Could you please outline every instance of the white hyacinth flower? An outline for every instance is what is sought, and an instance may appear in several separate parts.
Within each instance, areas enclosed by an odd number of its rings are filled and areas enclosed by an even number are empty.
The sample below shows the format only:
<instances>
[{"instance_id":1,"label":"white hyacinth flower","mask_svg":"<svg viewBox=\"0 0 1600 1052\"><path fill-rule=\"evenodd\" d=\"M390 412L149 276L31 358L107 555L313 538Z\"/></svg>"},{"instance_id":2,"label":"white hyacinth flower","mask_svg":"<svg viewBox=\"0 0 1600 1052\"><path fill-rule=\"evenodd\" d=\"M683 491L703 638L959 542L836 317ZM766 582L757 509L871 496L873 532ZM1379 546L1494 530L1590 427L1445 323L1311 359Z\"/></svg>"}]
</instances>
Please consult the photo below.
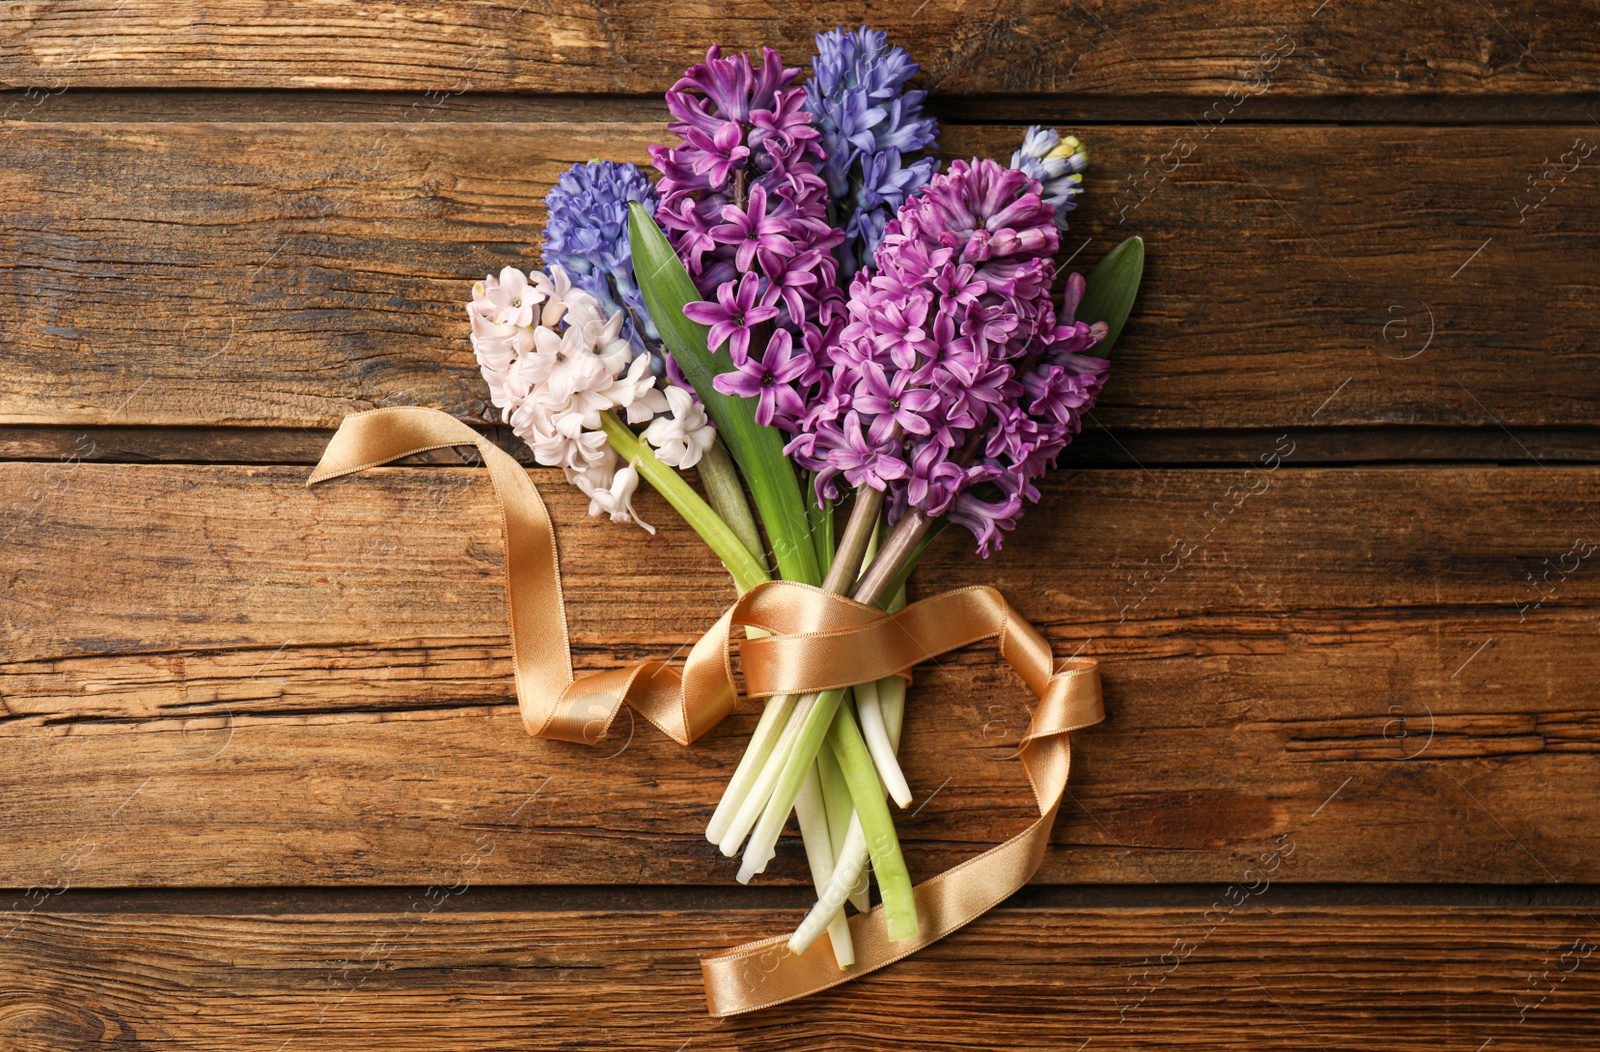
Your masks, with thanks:
<instances>
[{"instance_id":1,"label":"white hyacinth flower","mask_svg":"<svg viewBox=\"0 0 1600 1052\"><path fill-rule=\"evenodd\" d=\"M508 387L511 371L516 359L514 340L482 338L475 334L471 338L473 348L480 367L480 371L489 388L492 404L503 411L511 407L516 399Z\"/></svg>"},{"instance_id":2,"label":"white hyacinth flower","mask_svg":"<svg viewBox=\"0 0 1600 1052\"><path fill-rule=\"evenodd\" d=\"M547 303L540 318L540 324L550 328L559 323L566 311L587 304L597 306L597 301L588 293L572 285L568 273L561 266L551 266L548 273L536 271L529 276L536 291L546 298Z\"/></svg>"},{"instance_id":3,"label":"white hyacinth flower","mask_svg":"<svg viewBox=\"0 0 1600 1052\"><path fill-rule=\"evenodd\" d=\"M670 384L664 392L669 413L657 416L643 432L643 437L656 451L658 459L671 466L683 469L692 468L715 440L716 434L707 417L704 409L686 390Z\"/></svg>"},{"instance_id":4,"label":"white hyacinth flower","mask_svg":"<svg viewBox=\"0 0 1600 1052\"><path fill-rule=\"evenodd\" d=\"M624 410L626 422L633 424L650 422L657 414L667 412L669 405L667 397L657 384L648 355L641 354L613 382L604 392L615 407Z\"/></svg>"},{"instance_id":5,"label":"white hyacinth flower","mask_svg":"<svg viewBox=\"0 0 1600 1052\"><path fill-rule=\"evenodd\" d=\"M534 330L534 349L519 357L513 369L520 379L526 379L531 396L547 407L581 415L583 427L599 428L599 411L611 408L611 401L598 394L614 380L604 361L594 354L577 327L570 327L559 333L553 329L540 327Z\"/></svg>"},{"instance_id":6,"label":"white hyacinth flower","mask_svg":"<svg viewBox=\"0 0 1600 1052\"><path fill-rule=\"evenodd\" d=\"M574 484L590 498L589 515L608 514L613 522L623 523L633 521L649 533L654 534L654 528L639 517L632 506L632 498L637 489L639 478L636 468L630 464L621 467L612 474L609 484L600 484L589 475L578 475L573 478Z\"/></svg>"},{"instance_id":7,"label":"white hyacinth flower","mask_svg":"<svg viewBox=\"0 0 1600 1052\"><path fill-rule=\"evenodd\" d=\"M468 309L474 323L473 334L508 339L518 329L531 325L548 296L543 290L529 284L527 277L519 270L508 266L501 271L498 278L492 275L474 286L474 297Z\"/></svg>"},{"instance_id":8,"label":"white hyacinth flower","mask_svg":"<svg viewBox=\"0 0 1600 1052\"><path fill-rule=\"evenodd\" d=\"M498 277L491 275L473 286L473 299L468 305L472 345L495 407L508 410L516 396L506 388L510 372L518 353L517 342L539 314L547 299L546 294L528 283L526 276L514 267L505 267Z\"/></svg>"},{"instance_id":9,"label":"white hyacinth flower","mask_svg":"<svg viewBox=\"0 0 1600 1052\"><path fill-rule=\"evenodd\" d=\"M568 331L580 329L583 342L604 363L612 376L616 376L634 360L634 347L620 336L624 319L621 311L614 312L609 319L602 318L599 302L586 296L586 300L571 304L565 316Z\"/></svg>"},{"instance_id":10,"label":"white hyacinth flower","mask_svg":"<svg viewBox=\"0 0 1600 1052\"><path fill-rule=\"evenodd\" d=\"M528 398L519 404L512 414L510 421L513 431L527 443L540 464L551 467L560 467L568 471L586 472L601 465L609 472L610 447L602 430L583 430L576 414L562 406L543 405L537 398Z\"/></svg>"}]
</instances>

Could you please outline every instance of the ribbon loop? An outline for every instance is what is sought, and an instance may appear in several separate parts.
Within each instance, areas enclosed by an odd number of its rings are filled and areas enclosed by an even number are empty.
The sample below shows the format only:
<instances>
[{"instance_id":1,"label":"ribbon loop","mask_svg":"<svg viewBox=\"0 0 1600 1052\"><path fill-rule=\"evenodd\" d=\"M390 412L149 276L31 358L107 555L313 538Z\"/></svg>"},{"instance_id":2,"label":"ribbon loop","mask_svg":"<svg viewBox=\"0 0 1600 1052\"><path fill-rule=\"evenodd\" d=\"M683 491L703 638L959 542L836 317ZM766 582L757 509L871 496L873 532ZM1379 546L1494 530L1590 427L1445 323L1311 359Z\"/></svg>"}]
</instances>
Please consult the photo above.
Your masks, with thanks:
<instances>
[{"instance_id":1,"label":"ribbon loop","mask_svg":"<svg viewBox=\"0 0 1600 1052\"><path fill-rule=\"evenodd\" d=\"M994 638L1003 657L1040 699L1018 751L1041 815L1017 836L915 887L922 935L890 943L881 906L850 921L858 962L840 970L825 940L797 956L788 952L786 935L755 942L701 962L710 1011L723 1017L799 998L885 966L972 921L1028 882L1042 860L1071 765L1068 734L1105 718L1097 665L1087 658L1056 663L1045 638L992 587L968 587L924 598L893 614L800 583L771 581L748 591L696 642L681 670L653 660L576 679L572 671L555 536L547 510L527 473L514 459L452 416L419 407L392 407L346 417L307 483L311 485L432 449L472 444L483 457L502 513L508 616L519 710L530 735L591 744L604 737L622 704L626 703L680 744L692 743L733 710L739 693L733 671L731 630L735 625L772 634L744 639L740 651L747 694L752 697L813 692L878 680L973 643Z\"/></svg>"}]
</instances>

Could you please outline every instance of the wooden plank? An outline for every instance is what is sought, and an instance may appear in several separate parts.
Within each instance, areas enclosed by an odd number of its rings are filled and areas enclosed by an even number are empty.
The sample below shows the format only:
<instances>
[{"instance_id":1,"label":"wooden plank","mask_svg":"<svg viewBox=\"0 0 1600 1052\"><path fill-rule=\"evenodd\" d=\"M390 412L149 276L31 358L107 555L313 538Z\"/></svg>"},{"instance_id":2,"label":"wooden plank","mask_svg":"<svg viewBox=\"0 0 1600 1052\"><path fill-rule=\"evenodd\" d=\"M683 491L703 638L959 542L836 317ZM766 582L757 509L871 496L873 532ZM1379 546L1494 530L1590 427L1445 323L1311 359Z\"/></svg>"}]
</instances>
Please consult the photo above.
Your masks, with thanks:
<instances>
[{"instance_id":1,"label":"wooden plank","mask_svg":"<svg viewBox=\"0 0 1600 1052\"><path fill-rule=\"evenodd\" d=\"M16 494L3 551L0 815L21 846L0 858L0 884L30 884L72 845L96 845L73 876L75 886L424 884L486 831L508 835L483 868L484 883L721 883L733 872L699 834L753 720L747 709L686 751L643 724L594 749L528 739L510 703L498 537L480 473L447 467L387 469L306 492L302 467L0 464L0 491ZM988 581L1003 589L1063 652L1103 659L1111 719L1079 737L1071 793L1040 879L1049 882L1228 880L1284 833L1303 837L1290 880L1556 883L1600 879L1594 826L1584 818L1597 789L1592 508L1600 481L1584 468L1297 469L1291 452L1277 471L1062 471L1004 553L984 564L952 544L925 564L920 579L944 588ZM1026 719L1021 689L986 650L972 650L920 671L905 759L922 810L901 822L914 872L927 876L1022 828L1032 807L1013 753ZM571 630L584 668L679 653L733 596L712 561L651 494L639 506L662 530L655 539L585 518L577 493L540 473L563 543ZM785 844L773 880L804 881L796 845Z\"/></svg>"},{"instance_id":2,"label":"wooden plank","mask_svg":"<svg viewBox=\"0 0 1600 1052\"><path fill-rule=\"evenodd\" d=\"M429 404L477 421L490 411L467 343L461 301L470 279L504 264L535 265L543 193L570 163L598 155L641 160L654 128L627 124L66 124L12 125L0 144L0 184L11 203L0 223L0 314L11 354L0 376L0 423L330 427L346 412L384 404ZM1600 322L1600 200L1588 165L1530 198L1523 170L1595 133L1593 126L1508 129L1267 127L1222 124L1209 133L1198 127L1095 129L1089 195L1066 245L1085 262L1135 231L1151 246L1147 286L1096 419L1114 429L1369 425L1527 427L1593 426L1600 421L1600 363L1588 349ZM950 128L945 143L955 153L1005 154L1016 129ZM1515 198L1544 205L1519 215Z\"/></svg>"},{"instance_id":3,"label":"wooden plank","mask_svg":"<svg viewBox=\"0 0 1600 1052\"><path fill-rule=\"evenodd\" d=\"M998 909L951 937L872 976L800 1002L721 1022L706 1017L697 958L711 950L792 925L799 912L481 912L470 894L423 897L390 913L202 915L32 913L0 945L0 970L7 992L0 1033L21 1048L99 1047L253 1050L350 1048L354 1044L431 1052L439 1048L811 1049L904 1048L929 1050L1157 1047L1167 1049L1368 1048L1374 1032L1393 1050L1577 1048L1593 1041L1600 991L1596 976L1600 926L1587 909L1274 908L1269 889L1239 909Z\"/></svg>"},{"instance_id":4,"label":"wooden plank","mask_svg":"<svg viewBox=\"0 0 1600 1052\"><path fill-rule=\"evenodd\" d=\"M1304 464L1332 464L1528 462L1531 457L1544 464L1600 464L1600 430L1581 428L1507 431L1492 424L1478 428L1387 426L1337 428L1116 430L1091 422L1072 443L1071 464L1084 467L1154 467L1235 466L1250 462L1284 436L1296 446L1295 461ZM0 460L265 464L315 465L334 431L314 428L0 425ZM503 424L479 428L524 465L535 466L532 451Z\"/></svg>"},{"instance_id":5,"label":"wooden plank","mask_svg":"<svg viewBox=\"0 0 1600 1052\"><path fill-rule=\"evenodd\" d=\"M1297 96L1579 94L1600 88L1600 57L1592 43L1593 10L1573 0L1542 4L1519 0L1491 5L1385 5L1356 12L1314 3L1265 0L1230 6L1142 3L1106 8L1032 2L979 11L953 0L907 5L824 2L780 9L754 2L678 4L669 9L639 2L539 7L506 3L364 4L326 0L280 11L241 0L180 0L157 9L121 8L105 0L15 3L0 53L0 84L47 87L353 88L458 94L468 92L543 92L660 93L713 42L736 50L775 46L793 63L805 64L816 32L864 20L890 34L923 64L925 84L939 92L1182 96L1210 100L1232 90L1272 90Z\"/></svg>"}]
</instances>

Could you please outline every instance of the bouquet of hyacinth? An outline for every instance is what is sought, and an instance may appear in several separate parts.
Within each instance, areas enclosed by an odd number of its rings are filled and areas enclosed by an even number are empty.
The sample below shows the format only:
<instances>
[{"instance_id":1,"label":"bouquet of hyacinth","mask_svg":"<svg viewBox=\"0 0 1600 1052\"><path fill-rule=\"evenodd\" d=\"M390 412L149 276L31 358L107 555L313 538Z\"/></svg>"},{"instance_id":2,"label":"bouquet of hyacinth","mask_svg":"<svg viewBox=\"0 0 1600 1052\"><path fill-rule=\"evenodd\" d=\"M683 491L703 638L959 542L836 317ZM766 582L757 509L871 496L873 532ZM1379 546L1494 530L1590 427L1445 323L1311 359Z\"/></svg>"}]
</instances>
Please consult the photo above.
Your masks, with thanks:
<instances>
[{"instance_id":1,"label":"bouquet of hyacinth","mask_svg":"<svg viewBox=\"0 0 1600 1052\"><path fill-rule=\"evenodd\" d=\"M938 129L909 82L919 67L881 34L865 29L822 33L805 83L768 48L758 61L713 49L666 93L676 145L651 147L655 183L634 165L594 161L571 168L548 195L542 271L507 269L475 286L470 308L472 343L495 405L540 464L561 468L597 513L650 530L631 503L641 478L659 492L721 559L741 593L776 574L890 610L904 603L906 580L933 538L951 522L970 530L983 556L1000 548L1107 379L1109 352L1130 309L1142 270L1143 244L1134 238L1109 253L1089 277L1059 274L1054 259L1079 194L1087 154L1076 139L1031 127L1008 165L981 158L941 165L930 155ZM788 944L798 953L826 931L841 967L854 961L845 906L866 910L875 877L893 940L918 934L918 915L888 802L904 809L913 798L897 760L907 681L896 676L842 690L769 698L706 832L726 856L741 854L740 882L763 872L792 813L796 817L819 900Z\"/></svg>"}]
</instances>

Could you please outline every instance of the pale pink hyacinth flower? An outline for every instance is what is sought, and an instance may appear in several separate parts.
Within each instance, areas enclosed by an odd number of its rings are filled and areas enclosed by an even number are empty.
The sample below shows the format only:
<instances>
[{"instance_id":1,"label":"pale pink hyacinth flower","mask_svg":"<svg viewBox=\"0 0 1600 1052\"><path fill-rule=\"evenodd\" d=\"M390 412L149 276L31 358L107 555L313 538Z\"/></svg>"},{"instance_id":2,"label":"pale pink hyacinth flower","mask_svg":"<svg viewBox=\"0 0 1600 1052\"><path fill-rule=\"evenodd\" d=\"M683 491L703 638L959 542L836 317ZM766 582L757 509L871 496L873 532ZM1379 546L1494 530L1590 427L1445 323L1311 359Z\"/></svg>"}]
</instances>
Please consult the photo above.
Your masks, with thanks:
<instances>
[{"instance_id":1,"label":"pale pink hyacinth flower","mask_svg":"<svg viewBox=\"0 0 1600 1052\"><path fill-rule=\"evenodd\" d=\"M657 450L658 458L669 465L683 469L693 467L714 442L716 437L714 429L710 424L703 406L681 387L669 386L664 393L669 412L658 414L645 430L643 437Z\"/></svg>"},{"instance_id":2,"label":"pale pink hyacinth flower","mask_svg":"<svg viewBox=\"0 0 1600 1052\"><path fill-rule=\"evenodd\" d=\"M645 440L661 449L661 460L676 467L692 466L716 436L703 411L686 391L656 379L648 356L637 355L622 334L623 318L619 311L607 318L595 297L573 285L563 268L555 266L527 276L511 266L475 285L468 309L472 324L472 345L495 405L512 430L529 445L538 464L561 468L569 481L590 498L590 515L608 514L614 521L638 521L643 529L654 531L634 514L631 502L639 481L636 467L622 464L602 430L602 413L614 412L631 425L647 424Z\"/></svg>"},{"instance_id":3,"label":"pale pink hyacinth flower","mask_svg":"<svg viewBox=\"0 0 1600 1052\"><path fill-rule=\"evenodd\" d=\"M505 267L498 277L491 275L473 286L473 298L467 307L471 323L471 341L494 405L503 410L509 409L514 397L507 389L509 374L517 355L517 342L533 323L538 310L546 301L545 295L529 285L526 276L514 267Z\"/></svg>"},{"instance_id":4,"label":"pale pink hyacinth flower","mask_svg":"<svg viewBox=\"0 0 1600 1052\"><path fill-rule=\"evenodd\" d=\"M655 528L640 518L630 503L639 483L638 470L631 464L626 464L615 471L608 487L595 486L586 476L579 475L574 481L578 488L590 497L589 516L608 514L614 523L635 522L648 533L655 534Z\"/></svg>"}]
</instances>

